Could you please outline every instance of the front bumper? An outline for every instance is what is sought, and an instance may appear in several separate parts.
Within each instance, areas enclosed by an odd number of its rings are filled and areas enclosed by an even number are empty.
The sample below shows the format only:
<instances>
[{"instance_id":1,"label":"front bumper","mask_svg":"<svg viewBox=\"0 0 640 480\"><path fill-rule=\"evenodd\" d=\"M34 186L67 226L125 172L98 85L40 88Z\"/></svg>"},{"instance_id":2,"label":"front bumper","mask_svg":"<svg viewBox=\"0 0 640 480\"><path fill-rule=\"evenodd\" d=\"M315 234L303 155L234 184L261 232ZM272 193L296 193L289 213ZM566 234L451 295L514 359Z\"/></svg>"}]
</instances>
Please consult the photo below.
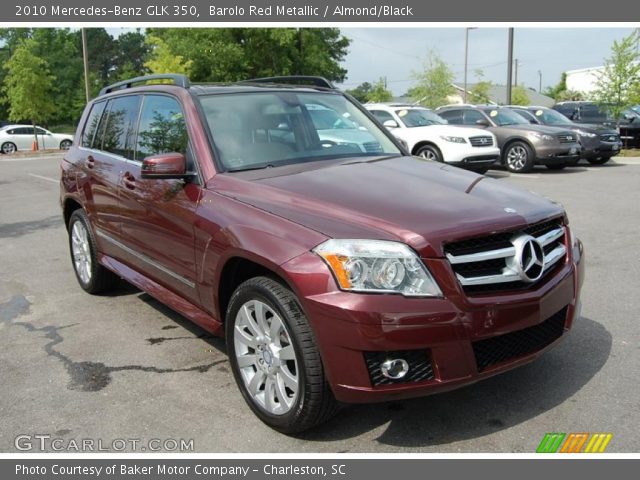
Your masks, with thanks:
<instances>
[{"instance_id":1,"label":"front bumper","mask_svg":"<svg viewBox=\"0 0 640 480\"><path fill-rule=\"evenodd\" d=\"M582 153L582 158L588 159L592 159L601 157L606 156L614 156L618 154L622 146L622 142L599 142L594 148L584 149Z\"/></svg>"},{"instance_id":2,"label":"front bumper","mask_svg":"<svg viewBox=\"0 0 640 480\"><path fill-rule=\"evenodd\" d=\"M493 164L499 157L500 153L500 149L495 143L491 146L474 147L467 143L463 144L459 144L451 142L447 142L443 140L438 146L440 149L445 163L463 167L469 167L473 165L478 166L487 166ZM482 163L482 165L476 162Z\"/></svg>"},{"instance_id":3,"label":"front bumper","mask_svg":"<svg viewBox=\"0 0 640 480\"><path fill-rule=\"evenodd\" d=\"M569 259L550 277L534 288L524 291L466 297L456 281L441 281L453 276L447 260L432 259L424 261L440 283L444 298L407 298L397 295L358 294L338 291L330 274L325 276L314 254L306 254L284 265L294 284L315 334L329 382L337 399L347 403L365 403L423 396L464 386L532 361L563 338L579 314L579 293L584 274L584 258L577 263ZM540 344L540 348L524 349L521 355L501 357L487 365L486 358L480 360L479 346L492 343L490 339L528 336L528 332L543 329L547 319L561 317L558 336ZM384 357L389 352L408 352L409 357L420 351L422 374L407 382L378 384L379 372L372 372L372 359Z\"/></svg>"},{"instance_id":4,"label":"front bumper","mask_svg":"<svg viewBox=\"0 0 640 480\"><path fill-rule=\"evenodd\" d=\"M536 162L543 165L552 164L565 163L578 160L581 156L582 148L577 142L573 144L544 144L535 146L536 156Z\"/></svg>"}]
</instances>

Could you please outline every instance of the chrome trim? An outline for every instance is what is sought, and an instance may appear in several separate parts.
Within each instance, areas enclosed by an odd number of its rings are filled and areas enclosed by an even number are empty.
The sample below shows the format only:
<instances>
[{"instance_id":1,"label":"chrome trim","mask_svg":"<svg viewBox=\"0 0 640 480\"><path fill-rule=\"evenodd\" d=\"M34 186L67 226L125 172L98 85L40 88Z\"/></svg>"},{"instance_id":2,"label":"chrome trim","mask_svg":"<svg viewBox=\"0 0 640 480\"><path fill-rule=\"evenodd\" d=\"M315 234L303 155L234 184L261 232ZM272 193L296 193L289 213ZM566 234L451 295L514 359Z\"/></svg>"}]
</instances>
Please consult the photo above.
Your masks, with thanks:
<instances>
[{"instance_id":1,"label":"chrome trim","mask_svg":"<svg viewBox=\"0 0 640 480\"><path fill-rule=\"evenodd\" d=\"M560 244L550 252L545 255L544 267L544 271L545 271L560 260L566 255L566 248L564 245Z\"/></svg>"},{"instance_id":2,"label":"chrome trim","mask_svg":"<svg viewBox=\"0 0 640 480\"><path fill-rule=\"evenodd\" d=\"M459 274L456 275L460 283L464 286L469 286L489 284L504 283L518 281L523 281L519 274L505 267L502 274L476 277L464 277Z\"/></svg>"},{"instance_id":3,"label":"chrome trim","mask_svg":"<svg viewBox=\"0 0 640 480\"><path fill-rule=\"evenodd\" d=\"M547 246L554 241L560 238L564 235L564 228L560 227L561 228L554 229L539 237L537 239L543 246Z\"/></svg>"},{"instance_id":4,"label":"chrome trim","mask_svg":"<svg viewBox=\"0 0 640 480\"><path fill-rule=\"evenodd\" d=\"M196 284L190 280L168 269L168 268L152 259L146 255L139 252L131 248L98 229L96 229L96 234L100 237L116 246L126 252L134 256L144 262L177 280L191 288L195 288Z\"/></svg>"},{"instance_id":5,"label":"chrome trim","mask_svg":"<svg viewBox=\"0 0 640 480\"><path fill-rule=\"evenodd\" d=\"M469 263L501 258L507 258L515 255L515 247L508 247L506 248L492 250L470 254L454 256L448 253L445 255L451 264Z\"/></svg>"}]
</instances>

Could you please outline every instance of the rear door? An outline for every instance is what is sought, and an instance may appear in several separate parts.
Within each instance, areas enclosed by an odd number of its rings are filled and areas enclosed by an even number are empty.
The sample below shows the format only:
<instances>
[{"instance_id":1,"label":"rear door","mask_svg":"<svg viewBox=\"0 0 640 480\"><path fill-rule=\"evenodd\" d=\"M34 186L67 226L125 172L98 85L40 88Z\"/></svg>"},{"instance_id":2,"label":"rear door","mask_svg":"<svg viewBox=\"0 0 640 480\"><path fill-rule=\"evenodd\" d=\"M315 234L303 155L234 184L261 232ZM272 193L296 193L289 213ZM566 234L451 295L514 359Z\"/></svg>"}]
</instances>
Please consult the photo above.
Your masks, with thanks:
<instances>
[{"instance_id":1,"label":"rear door","mask_svg":"<svg viewBox=\"0 0 640 480\"><path fill-rule=\"evenodd\" d=\"M123 251L119 243L121 227L121 216L118 199L118 188L128 157L133 158L136 122L139 112L140 96L130 95L95 103L88 117L83 131L81 153L82 170L91 180L85 184L85 193L87 210L92 222L99 245L99 250L115 258L123 259Z\"/></svg>"},{"instance_id":2,"label":"rear door","mask_svg":"<svg viewBox=\"0 0 640 480\"><path fill-rule=\"evenodd\" d=\"M122 241L131 249L130 260L138 270L193 303L199 304L199 297L196 285L197 270L195 262L195 212L201 193L198 181L186 183L182 180L170 179L141 179L141 164L145 157L163 153L176 152L186 155L189 170L194 171L196 167L189 142L183 111L176 98L161 94L146 94L143 99L139 123L134 160L127 162L120 186L120 209L122 213Z\"/></svg>"}]
</instances>

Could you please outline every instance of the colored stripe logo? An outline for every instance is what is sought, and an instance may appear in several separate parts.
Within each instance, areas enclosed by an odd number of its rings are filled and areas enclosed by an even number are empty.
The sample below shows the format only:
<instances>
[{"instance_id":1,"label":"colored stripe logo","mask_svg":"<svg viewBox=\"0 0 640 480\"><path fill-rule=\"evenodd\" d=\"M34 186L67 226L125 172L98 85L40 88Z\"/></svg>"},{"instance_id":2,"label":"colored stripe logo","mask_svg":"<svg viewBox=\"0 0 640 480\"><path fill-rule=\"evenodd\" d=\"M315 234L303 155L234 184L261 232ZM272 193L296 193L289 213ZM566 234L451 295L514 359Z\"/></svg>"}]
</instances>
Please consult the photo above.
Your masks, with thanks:
<instances>
[{"instance_id":1,"label":"colored stripe logo","mask_svg":"<svg viewBox=\"0 0 640 480\"><path fill-rule=\"evenodd\" d=\"M546 433L535 452L538 453L604 453L613 435L610 433L568 433Z\"/></svg>"}]
</instances>

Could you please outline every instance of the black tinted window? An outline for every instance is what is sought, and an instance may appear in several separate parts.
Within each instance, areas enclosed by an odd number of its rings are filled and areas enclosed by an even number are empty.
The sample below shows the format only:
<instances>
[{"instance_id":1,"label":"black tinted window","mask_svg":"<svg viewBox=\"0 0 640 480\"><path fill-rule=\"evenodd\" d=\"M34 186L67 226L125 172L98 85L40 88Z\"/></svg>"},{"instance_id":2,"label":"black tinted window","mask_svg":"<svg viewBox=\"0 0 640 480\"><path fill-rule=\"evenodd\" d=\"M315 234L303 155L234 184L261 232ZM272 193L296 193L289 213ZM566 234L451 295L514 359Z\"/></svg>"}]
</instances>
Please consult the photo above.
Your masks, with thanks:
<instances>
[{"instance_id":1,"label":"black tinted window","mask_svg":"<svg viewBox=\"0 0 640 480\"><path fill-rule=\"evenodd\" d=\"M458 125L462 124L462 112L459 110L448 110L446 111L438 112L439 116L440 116L446 120L451 124L458 124Z\"/></svg>"},{"instance_id":2,"label":"black tinted window","mask_svg":"<svg viewBox=\"0 0 640 480\"><path fill-rule=\"evenodd\" d=\"M136 127L139 110L140 96L125 96L109 101L109 109L104 127L102 131L102 150L127 158L133 159L133 153L135 146Z\"/></svg>"},{"instance_id":3,"label":"black tinted window","mask_svg":"<svg viewBox=\"0 0 640 480\"><path fill-rule=\"evenodd\" d=\"M144 97L137 140L136 159L141 160L150 155L172 152L186 153L188 139L186 125L180 104L174 98L158 95L149 95Z\"/></svg>"},{"instance_id":4,"label":"black tinted window","mask_svg":"<svg viewBox=\"0 0 640 480\"><path fill-rule=\"evenodd\" d=\"M486 120L483 114L476 110L465 110L463 116L463 124L468 125L476 125L478 121L486 121Z\"/></svg>"},{"instance_id":5,"label":"black tinted window","mask_svg":"<svg viewBox=\"0 0 640 480\"><path fill-rule=\"evenodd\" d=\"M96 132L106 104L106 102L100 102L94 104L91 109L90 113L85 124L82 139L82 147L92 148Z\"/></svg>"},{"instance_id":6,"label":"black tinted window","mask_svg":"<svg viewBox=\"0 0 640 480\"><path fill-rule=\"evenodd\" d=\"M389 113L385 111L379 110L372 110L371 112L374 116L379 122L384 124L385 121L391 120L395 121L392 115Z\"/></svg>"}]
</instances>

